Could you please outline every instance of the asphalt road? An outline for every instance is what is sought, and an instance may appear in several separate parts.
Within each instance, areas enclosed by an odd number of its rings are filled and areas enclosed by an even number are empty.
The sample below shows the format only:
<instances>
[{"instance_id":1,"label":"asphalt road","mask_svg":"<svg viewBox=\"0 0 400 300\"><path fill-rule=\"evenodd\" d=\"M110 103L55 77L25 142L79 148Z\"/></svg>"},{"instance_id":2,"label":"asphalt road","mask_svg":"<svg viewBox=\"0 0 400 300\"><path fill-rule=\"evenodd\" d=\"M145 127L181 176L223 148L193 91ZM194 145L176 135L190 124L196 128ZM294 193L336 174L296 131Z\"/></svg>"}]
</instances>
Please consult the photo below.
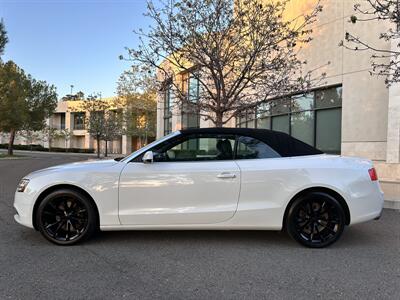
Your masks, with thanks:
<instances>
[{"instance_id":1,"label":"asphalt road","mask_svg":"<svg viewBox=\"0 0 400 300\"><path fill-rule=\"evenodd\" d=\"M49 166L74 161L88 159L88 156L77 156L38 154L31 154L32 157L15 160L0 160L0 299L15 298L24 299L85 298L108 299L112 298L143 299L250 299L307 299L311 298L376 299L400 299L400 212L386 209L380 220L354 226L346 229L340 241L326 249L307 249L294 242L284 233L255 231L222 231L106 232L83 244L71 247L60 247L49 243L35 231L16 224L13 219L13 195L18 181L29 172Z\"/></svg>"}]
</instances>

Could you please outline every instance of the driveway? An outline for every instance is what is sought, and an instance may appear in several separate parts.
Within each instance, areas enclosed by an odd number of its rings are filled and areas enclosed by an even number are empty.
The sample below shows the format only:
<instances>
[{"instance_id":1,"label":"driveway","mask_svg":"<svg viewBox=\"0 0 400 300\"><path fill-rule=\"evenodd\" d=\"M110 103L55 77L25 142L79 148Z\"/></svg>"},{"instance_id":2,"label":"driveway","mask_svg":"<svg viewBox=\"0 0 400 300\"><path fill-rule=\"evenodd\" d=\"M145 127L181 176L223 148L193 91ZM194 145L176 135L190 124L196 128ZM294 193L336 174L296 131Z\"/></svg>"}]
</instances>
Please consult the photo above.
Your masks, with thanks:
<instances>
[{"instance_id":1,"label":"driveway","mask_svg":"<svg viewBox=\"0 0 400 300\"><path fill-rule=\"evenodd\" d=\"M179 231L104 232L84 244L71 247L60 247L49 243L35 231L16 224L13 219L13 195L18 181L29 172L49 166L92 158L88 156L32 153L28 157L15 160L0 160L0 299L11 298L37 299L58 298L86 298L107 299L111 298L176 299L242 299L246 298L283 299L333 298L400 299L400 211L384 210L381 220L353 226L346 229L340 241L327 249L307 249L294 242L282 232L243 231Z\"/></svg>"}]
</instances>

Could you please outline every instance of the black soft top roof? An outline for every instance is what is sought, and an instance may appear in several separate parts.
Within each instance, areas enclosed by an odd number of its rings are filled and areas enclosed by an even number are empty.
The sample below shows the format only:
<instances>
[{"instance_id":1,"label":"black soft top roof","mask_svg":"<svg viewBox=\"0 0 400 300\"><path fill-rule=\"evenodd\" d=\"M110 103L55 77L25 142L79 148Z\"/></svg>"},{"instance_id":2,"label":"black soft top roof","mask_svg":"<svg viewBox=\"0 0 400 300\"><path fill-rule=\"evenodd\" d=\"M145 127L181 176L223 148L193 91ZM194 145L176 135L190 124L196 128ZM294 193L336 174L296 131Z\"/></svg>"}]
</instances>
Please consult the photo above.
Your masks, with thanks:
<instances>
[{"instance_id":1,"label":"black soft top roof","mask_svg":"<svg viewBox=\"0 0 400 300\"><path fill-rule=\"evenodd\" d=\"M263 129L235 128L193 128L189 129L179 130L183 135L198 134L224 134L241 135L246 136L253 137L266 143L282 156L284 157L297 156L312 155L323 154L323 152L297 139L296 139L285 133L271 130Z\"/></svg>"}]
</instances>

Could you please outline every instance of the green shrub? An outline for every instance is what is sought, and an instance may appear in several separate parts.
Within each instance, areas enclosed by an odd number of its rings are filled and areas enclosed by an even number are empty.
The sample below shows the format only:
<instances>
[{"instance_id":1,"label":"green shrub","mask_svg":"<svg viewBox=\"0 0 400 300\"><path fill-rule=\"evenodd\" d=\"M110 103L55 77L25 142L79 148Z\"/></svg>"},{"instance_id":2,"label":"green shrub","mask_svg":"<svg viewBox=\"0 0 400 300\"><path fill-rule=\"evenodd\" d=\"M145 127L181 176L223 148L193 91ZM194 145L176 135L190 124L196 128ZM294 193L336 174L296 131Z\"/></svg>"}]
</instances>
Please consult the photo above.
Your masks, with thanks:
<instances>
[{"instance_id":1,"label":"green shrub","mask_svg":"<svg viewBox=\"0 0 400 300\"><path fill-rule=\"evenodd\" d=\"M91 148L87 149L73 148L69 148L65 149L65 148L52 147L50 152L56 152L83 153L95 153L95 150ZM49 148L46 148L41 145L19 145L17 144L13 146L14 151L15 150L21 150L36 151L49 152ZM8 148L8 144L0 144L0 149L6 149Z\"/></svg>"}]
</instances>

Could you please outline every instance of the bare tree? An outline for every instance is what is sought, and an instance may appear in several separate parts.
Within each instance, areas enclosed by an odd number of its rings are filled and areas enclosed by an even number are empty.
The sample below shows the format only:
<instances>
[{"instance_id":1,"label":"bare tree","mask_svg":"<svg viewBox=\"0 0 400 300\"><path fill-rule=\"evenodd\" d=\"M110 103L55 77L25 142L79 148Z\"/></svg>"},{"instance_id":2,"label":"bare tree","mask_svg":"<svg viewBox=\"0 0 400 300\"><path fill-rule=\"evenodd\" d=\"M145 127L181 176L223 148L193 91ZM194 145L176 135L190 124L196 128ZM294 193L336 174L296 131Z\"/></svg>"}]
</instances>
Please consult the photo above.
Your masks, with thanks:
<instances>
[{"instance_id":1,"label":"bare tree","mask_svg":"<svg viewBox=\"0 0 400 300\"><path fill-rule=\"evenodd\" d=\"M371 74L373 74L385 77L385 83L389 86L393 83L400 82L400 39L400 12L399 14L400 5L399 0L365 0L353 6L356 14L351 16L349 21L355 24L360 22L381 21L385 21L393 25L385 32L381 32L379 35L379 39L387 42L392 41L396 45L390 49L384 49L367 41L363 38L355 35L349 32L345 32L345 42L341 42L341 45L348 49L356 51L372 51L372 69Z\"/></svg>"},{"instance_id":2,"label":"bare tree","mask_svg":"<svg viewBox=\"0 0 400 300\"><path fill-rule=\"evenodd\" d=\"M113 141L115 140L123 134L123 121L122 112L110 110L108 110L103 113L104 120L103 121L103 127L104 125L103 132L101 138L105 143L105 157L109 156L108 155L108 143L109 141Z\"/></svg>"},{"instance_id":3,"label":"bare tree","mask_svg":"<svg viewBox=\"0 0 400 300\"><path fill-rule=\"evenodd\" d=\"M285 18L285 10L290 0L260 2L256 0L209 0L205 1L191 0L180 1L168 0L156 5L149 1L147 15L155 23L147 32L141 29L136 32L141 42L137 49L128 49L128 59L135 64L157 69L160 88L173 84L175 104L182 108L188 101L187 92L183 87L181 75L186 72L186 77L192 77L199 81L199 95L196 105L187 105L207 120L211 120L218 128L243 112L271 99L295 92L307 91L321 80L323 74L316 76L314 70L303 71L306 62L298 58L298 53L303 46L311 41L311 25L316 21L316 17L322 8L318 2L314 9L308 13L291 19Z\"/></svg>"},{"instance_id":4,"label":"bare tree","mask_svg":"<svg viewBox=\"0 0 400 300\"><path fill-rule=\"evenodd\" d=\"M65 147L65 152L69 151L68 150L68 143L70 139L72 134L70 130L67 128L60 130L60 135L63 139L64 137Z\"/></svg>"},{"instance_id":5,"label":"bare tree","mask_svg":"<svg viewBox=\"0 0 400 300\"><path fill-rule=\"evenodd\" d=\"M101 99L100 93L99 95L93 95L89 96L86 100L82 101L82 105L78 109L85 112L85 123L86 129L91 136L96 140L97 150L97 157L100 158L100 142L104 133L105 119L104 114L109 106L107 102Z\"/></svg>"},{"instance_id":6,"label":"bare tree","mask_svg":"<svg viewBox=\"0 0 400 300\"><path fill-rule=\"evenodd\" d=\"M86 129L91 136L96 139L97 147L97 157L100 157L100 142L105 140L105 156L107 156L107 146L108 142L116 139L117 137L122 135L123 128L122 117L117 111L119 103L117 99L113 101L107 101L101 98L101 94L92 95L82 102L79 108L79 111L85 111L85 121Z\"/></svg>"},{"instance_id":7,"label":"bare tree","mask_svg":"<svg viewBox=\"0 0 400 300\"><path fill-rule=\"evenodd\" d=\"M30 150L32 151L33 147L32 147L34 142L39 138L39 133L29 129L24 129L18 132L18 134L24 138L27 145L29 145Z\"/></svg>"},{"instance_id":8,"label":"bare tree","mask_svg":"<svg viewBox=\"0 0 400 300\"><path fill-rule=\"evenodd\" d=\"M137 136L140 142L140 146L147 145L149 137L156 137L156 122L157 106L156 97L157 91L155 74L137 66L133 66L130 70L124 71L119 78L117 87L117 91L119 99L124 102L124 123L125 133L131 136Z\"/></svg>"}]
</instances>

